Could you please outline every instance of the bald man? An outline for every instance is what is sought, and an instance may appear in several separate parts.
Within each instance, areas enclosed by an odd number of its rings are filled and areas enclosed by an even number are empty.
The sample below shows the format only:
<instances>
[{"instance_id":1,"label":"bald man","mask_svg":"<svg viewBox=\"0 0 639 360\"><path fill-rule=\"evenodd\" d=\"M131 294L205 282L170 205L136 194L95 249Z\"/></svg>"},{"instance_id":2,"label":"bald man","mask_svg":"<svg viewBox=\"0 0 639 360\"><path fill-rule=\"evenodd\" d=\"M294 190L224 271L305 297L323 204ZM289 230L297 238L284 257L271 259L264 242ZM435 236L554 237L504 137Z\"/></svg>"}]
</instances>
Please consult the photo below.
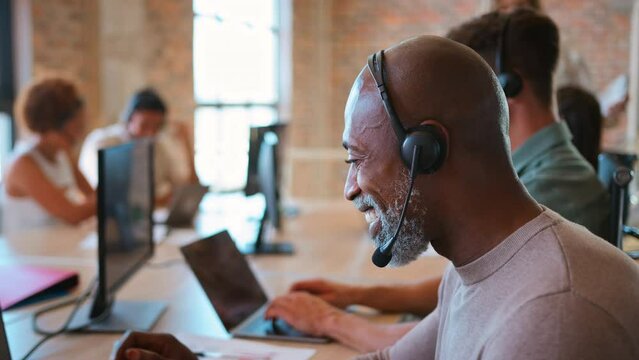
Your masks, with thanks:
<instances>
[{"instance_id":1,"label":"bald man","mask_svg":"<svg viewBox=\"0 0 639 360\"><path fill-rule=\"evenodd\" d=\"M483 358L596 358L634 359L639 355L639 314L636 308L639 298L639 271L636 264L619 250L539 204L532 199L519 180L511 163L506 100L490 67L472 49L439 37L423 36L406 41L377 56L372 68L364 68L355 81L346 106L343 142L348 152L349 172L345 186L345 197L367 216L370 234L377 245L387 244L400 222L401 204L410 196L404 223L392 252L391 265L400 266L413 261L431 244L439 253L451 260L439 290L440 301L435 311L394 345L377 353L366 355L362 359ZM275 299L265 316L282 318L298 329L312 334L340 338L342 312L307 293L294 293ZM190 352L170 336L134 333L125 338L115 353L115 359L194 359ZM402 130L426 139L416 146L407 144L401 156ZM384 105L372 72L383 75L385 86L380 87L389 101ZM414 178L414 191L409 189Z\"/></svg>"},{"instance_id":2,"label":"bald man","mask_svg":"<svg viewBox=\"0 0 639 360\"><path fill-rule=\"evenodd\" d=\"M606 193L592 168L571 143L571 135L566 125L557 121L552 110L553 91L552 78L558 54L558 31L551 19L541 13L528 9L516 9L508 15L493 12L464 23L450 32L449 37L470 47L479 54L494 68L498 39L504 33L503 28L506 18L511 18L504 50L507 70L517 72L522 77L522 90L515 94L511 94L507 101L510 118L510 145L513 152L513 164L519 178L534 199L568 219L584 226L595 234L603 236L607 226L609 201ZM340 309L353 304L363 305L387 312L406 312L419 315L427 315L437 306L437 291L441 277L430 277L414 283L365 286L338 283L324 279L314 279L297 282L291 287L291 291L302 291L310 293ZM409 322L397 325L374 324L358 317L340 314L341 331L337 339L360 351L371 351L391 344L415 326L417 322ZM309 313L299 313L298 316L310 317ZM288 308L303 308L300 304Z\"/></svg>"}]
</instances>

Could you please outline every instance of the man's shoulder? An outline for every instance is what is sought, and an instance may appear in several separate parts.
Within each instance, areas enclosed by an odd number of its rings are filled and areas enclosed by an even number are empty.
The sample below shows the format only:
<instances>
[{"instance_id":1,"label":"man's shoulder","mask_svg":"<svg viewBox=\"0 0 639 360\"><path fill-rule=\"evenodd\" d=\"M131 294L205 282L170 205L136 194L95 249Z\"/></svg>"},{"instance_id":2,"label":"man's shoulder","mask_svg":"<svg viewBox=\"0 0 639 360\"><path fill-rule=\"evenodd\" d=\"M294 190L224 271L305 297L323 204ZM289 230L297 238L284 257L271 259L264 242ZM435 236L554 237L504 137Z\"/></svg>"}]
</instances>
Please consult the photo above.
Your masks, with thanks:
<instances>
[{"instance_id":1,"label":"man's shoulder","mask_svg":"<svg viewBox=\"0 0 639 360\"><path fill-rule=\"evenodd\" d=\"M573 145L568 142L562 142L539 153L526 167L522 168L520 176L535 175L541 177L552 177L561 176L567 174L572 174L584 177L590 177L597 178L594 170Z\"/></svg>"},{"instance_id":2,"label":"man's shoulder","mask_svg":"<svg viewBox=\"0 0 639 360\"><path fill-rule=\"evenodd\" d=\"M580 358L600 358L604 356L619 359L635 359L639 352L639 344L636 334L638 329L636 323L629 325L618 319L607 309L589 300L571 289L545 294L527 301L515 310L496 332L492 334L483 351L487 357L501 357L500 355L517 353L523 358L559 358L563 359Z\"/></svg>"},{"instance_id":3,"label":"man's shoulder","mask_svg":"<svg viewBox=\"0 0 639 360\"><path fill-rule=\"evenodd\" d=\"M625 328L631 328L635 334L639 333L639 309L636 305L639 301L639 265L624 253L604 240L594 235L581 226L564 220L559 222L553 226L553 232L561 249L568 277L570 294L575 297L606 313Z\"/></svg>"},{"instance_id":4,"label":"man's shoulder","mask_svg":"<svg viewBox=\"0 0 639 360\"><path fill-rule=\"evenodd\" d=\"M500 279L504 281L516 276L518 291L511 291L504 295L509 304L522 304L551 294L572 293L604 309L621 322L631 318L639 327L639 309L631 305L639 302L639 267L630 257L583 227L567 220L547 208L542 215L551 224L534 235L500 271Z\"/></svg>"},{"instance_id":5,"label":"man's shoulder","mask_svg":"<svg viewBox=\"0 0 639 360\"><path fill-rule=\"evenodd\" d=\"M564 220L555 225L554 232L562 250L571 281L571 287L577 292L588 298L592 297L608 299L617 301L625 296L632 296L635 302L639 302L639 265L627 255L603 239L594 235L581 226ZM639 317L636 322L639 324Z\"/></svg>"},{"instance_id":6,"label":"man's shoulder","mask_svg":"<svg viewBox=\"0 0 639 360\"><path fill-rule=\"evenodd\" d=\"M559 213L566 218L585 226L592 232L602 235L609 212L609 199L606 191L592 168L577 152L571 144L563 144L551 148L528 166L521 171L519 175L522 182L532 197L538 202Z\"/></svg>"}]
</instances>

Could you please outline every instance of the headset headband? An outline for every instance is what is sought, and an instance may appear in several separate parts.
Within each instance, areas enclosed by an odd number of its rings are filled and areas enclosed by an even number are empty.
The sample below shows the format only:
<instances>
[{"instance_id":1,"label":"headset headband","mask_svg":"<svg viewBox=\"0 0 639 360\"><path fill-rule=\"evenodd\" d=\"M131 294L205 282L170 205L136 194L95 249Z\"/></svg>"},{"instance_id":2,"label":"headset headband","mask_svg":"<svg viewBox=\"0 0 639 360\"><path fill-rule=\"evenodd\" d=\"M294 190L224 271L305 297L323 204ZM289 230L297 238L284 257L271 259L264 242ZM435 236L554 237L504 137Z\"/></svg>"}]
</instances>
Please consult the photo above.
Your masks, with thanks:
<instances>
[{"instance_id":1,"label":"headset headband","mask_svg":"<svg viewBox=\"0 0 639 360\"><path fill-rule=\"evenodd\" d=\"M507 38L511 16L507 14L501 29L499 39L498 37L497 51L495 59L495 63L496 73L499 75L505 72L505 68L507 65L507 57L506 48Z\"/></svg>"},{"instance_id":2,"label":"headset headband","mask_svg":"<svg viewBox=\"0 0 639 360\"><path fill-rule=\"evenodd\" d=\"M375 81L381 96L384 107L391 120L392 127L398 139L400 145L403 143L406 137L406 131L402 125L393 107L387 90L385 84L385 72L383 64L384 50L382 50L369 56L368 61L368 67Z\"/></svg>"}]
</instances>

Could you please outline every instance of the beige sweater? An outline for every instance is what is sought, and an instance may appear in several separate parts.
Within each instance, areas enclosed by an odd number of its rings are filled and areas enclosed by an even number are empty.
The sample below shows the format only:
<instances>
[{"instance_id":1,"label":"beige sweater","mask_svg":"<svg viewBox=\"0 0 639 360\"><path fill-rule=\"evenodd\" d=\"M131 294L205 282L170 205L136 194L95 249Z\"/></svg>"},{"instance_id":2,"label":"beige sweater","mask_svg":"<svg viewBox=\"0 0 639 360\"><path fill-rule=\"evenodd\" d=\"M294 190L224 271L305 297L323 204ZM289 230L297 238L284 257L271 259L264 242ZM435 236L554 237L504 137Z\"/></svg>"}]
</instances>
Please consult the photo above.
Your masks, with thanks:
<instances>
[{"instance_id":1,"label":"beige sweater","mask_svg":"<svg viewBox=\"0 0 639 360\"><path fill-rule=\"evenodd\" d=\"M485 255L471 263L458 268L448 267L439 290L439 304L436 310L393 346L377 353L365 355L359 359L624 359L639 359L639 266L626 255L580 226L569 222L547 208L543 213L522 227Z\"/></svg>"}]
</instances>

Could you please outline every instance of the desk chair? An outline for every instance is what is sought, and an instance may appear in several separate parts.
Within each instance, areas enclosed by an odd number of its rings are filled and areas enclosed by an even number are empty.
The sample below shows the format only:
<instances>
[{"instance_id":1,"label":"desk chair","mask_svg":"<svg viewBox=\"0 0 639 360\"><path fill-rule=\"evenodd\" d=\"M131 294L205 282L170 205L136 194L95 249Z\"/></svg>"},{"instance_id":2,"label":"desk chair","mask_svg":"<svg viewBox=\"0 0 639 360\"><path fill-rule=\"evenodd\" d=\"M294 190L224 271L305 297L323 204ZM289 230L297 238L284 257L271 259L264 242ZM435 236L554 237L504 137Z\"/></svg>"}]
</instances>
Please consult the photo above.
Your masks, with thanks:
<instances>
[{"instance_id":1,"label":"desk chair","mask_svg":"<svg viewBox=\"0 0 639 360\"><path fill-rule=\"evenodd\" d=\"M599 155L598 160L599 165L598 174L600 180L608 190L610 195L611 206L608 237L607 239L611 244L623 250L623 239L624 235L629 235L639 239L639 229L625 225L628 217L629 201L628 187L634 176L633 166L638 157L634 154L625 154L604 152ZM635 259L639 258L639 251L629 251L628 254Z\"/></svg>"}]
</instances>

